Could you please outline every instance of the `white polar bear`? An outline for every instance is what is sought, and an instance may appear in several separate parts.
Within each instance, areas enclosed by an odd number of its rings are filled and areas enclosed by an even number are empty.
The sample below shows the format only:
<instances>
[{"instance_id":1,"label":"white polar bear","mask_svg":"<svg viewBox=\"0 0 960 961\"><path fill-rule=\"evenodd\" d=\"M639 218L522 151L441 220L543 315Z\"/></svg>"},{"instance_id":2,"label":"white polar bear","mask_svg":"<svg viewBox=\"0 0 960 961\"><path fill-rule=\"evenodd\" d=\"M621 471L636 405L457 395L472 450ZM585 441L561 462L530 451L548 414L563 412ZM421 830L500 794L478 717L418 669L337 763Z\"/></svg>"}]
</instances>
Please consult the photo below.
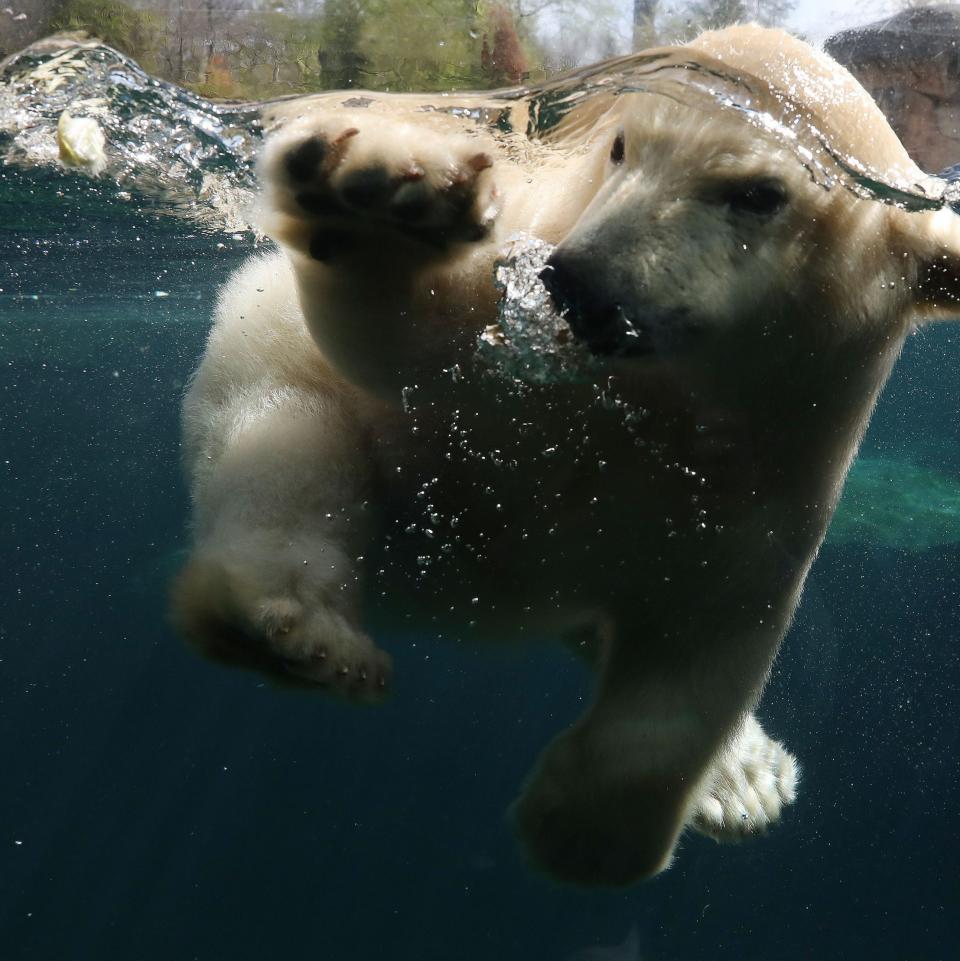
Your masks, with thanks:
<instances>
[{"instance_id":1,"label":"white polar bear","mask_svg":"<svg viewBox=\"0 0 960 961\"><path fill-rule=\"evenodd\" d=\"M371 624L397 622L447 635L508 637L551 632L570 641L597 669L596 693L584 715L546 747L512 812L533 864L558 879L586 885L625 885L664 869L686 824L723 839L760 832L795 795L797 764L752 714L879 392L913 323L953 312L960 278L960 230L950 210L908 210L861 195L874 181L915 193L929 187L864 90L835 62L782 33L747 25L705 35L686 47L654 52L643 64L675 87L584 98L538 143L471 130L412 97L370 96L346 109L330 94L291 105L263 154L264 222L283 253L251 260L222 292L213 332L184 405L186 454L195 508L195 548L174 589L174 616L185 635L208 656L349 697L376 701L390 685L390 659L367 634ZM477 335L497 319L493 264L507 237L519 229L556 245L543 277L576 338L597 356L593 380L514 386L483 373L475 362ZM713 84L749 94L740 106L703 90ZM830 163L852 172L848 181L830 180Z\"/></svg>"}]
</instances>

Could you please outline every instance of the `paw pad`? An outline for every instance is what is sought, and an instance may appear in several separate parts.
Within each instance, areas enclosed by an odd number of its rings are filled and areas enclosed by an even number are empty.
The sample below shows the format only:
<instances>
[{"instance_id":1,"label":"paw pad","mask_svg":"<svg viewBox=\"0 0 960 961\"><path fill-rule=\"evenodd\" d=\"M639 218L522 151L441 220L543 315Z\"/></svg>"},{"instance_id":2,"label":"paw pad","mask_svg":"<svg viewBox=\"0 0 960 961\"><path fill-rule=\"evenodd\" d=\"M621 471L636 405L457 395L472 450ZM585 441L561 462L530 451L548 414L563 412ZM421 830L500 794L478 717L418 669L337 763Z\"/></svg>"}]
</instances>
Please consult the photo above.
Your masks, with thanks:
<instances>
[{"instance_id":1,"label":"paw pad","mask_svg":"<svg viewBox=\"0 0 960 961\"><path fill-rule=\"evenodd\" d=\"M364 118L364 126L345 126L343 115L331 114L311 118L302 125L299 139L287 137L268 145L264 172L272 187L271 199L285 219L279 238L324 263L358 250L362 244L380 244L385 230L419 242L426 256L433 256L451 243L476 241L486 236L500 208L497 191L485 172L494 165L492 154L478 149L476 142L439 135L433 131L379 117Z\"/></svg>"},{"instance_id":2,"label":"paw pad","mask_svg":"<svg viewBox=\"0 0 960 961\"><path fill-rule=\"evenodd\" d=\"M360 131L352 127L345 130L333 139L328 139L320 135L314 135L302 141L287 152L284 159L284 168L290 179L296 183L306 183L321 175L329 173L342 159L348 141Z\"/></svg>"}]
</instances>

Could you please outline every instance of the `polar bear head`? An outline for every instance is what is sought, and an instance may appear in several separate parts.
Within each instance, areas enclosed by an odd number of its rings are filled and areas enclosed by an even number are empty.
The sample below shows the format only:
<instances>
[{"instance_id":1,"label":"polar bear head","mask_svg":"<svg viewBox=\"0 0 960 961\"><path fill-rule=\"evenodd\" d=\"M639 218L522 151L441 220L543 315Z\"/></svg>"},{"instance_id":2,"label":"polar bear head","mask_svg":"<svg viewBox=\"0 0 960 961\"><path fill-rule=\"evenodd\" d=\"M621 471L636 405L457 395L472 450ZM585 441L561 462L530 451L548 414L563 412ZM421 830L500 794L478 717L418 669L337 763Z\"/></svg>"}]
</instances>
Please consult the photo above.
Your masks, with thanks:
<instances>
[{"instance_id":1,"label":"polar bear head","mask_svg":"<svg viewBox=\"0 0 960 961\"><path fill-rule=\"evenodd\" d=\"M809 355L857 339L859 353L901 339L922 315L960 313L955 297L960 287L960 218L936 200L944 184L917 169L869 95L842 66L782 32L747 26L704 35L672 57L691 72L690 96L667 96L664 89L622 94L603 122L609 125L604 183L549 262L543 278L574 330L596 353L631 358L705 356L714 364L748 356L755 368L793 355ZM716 88L736 90L740 103L703 89L706 75Z\"/></svg>"}]
</instances>

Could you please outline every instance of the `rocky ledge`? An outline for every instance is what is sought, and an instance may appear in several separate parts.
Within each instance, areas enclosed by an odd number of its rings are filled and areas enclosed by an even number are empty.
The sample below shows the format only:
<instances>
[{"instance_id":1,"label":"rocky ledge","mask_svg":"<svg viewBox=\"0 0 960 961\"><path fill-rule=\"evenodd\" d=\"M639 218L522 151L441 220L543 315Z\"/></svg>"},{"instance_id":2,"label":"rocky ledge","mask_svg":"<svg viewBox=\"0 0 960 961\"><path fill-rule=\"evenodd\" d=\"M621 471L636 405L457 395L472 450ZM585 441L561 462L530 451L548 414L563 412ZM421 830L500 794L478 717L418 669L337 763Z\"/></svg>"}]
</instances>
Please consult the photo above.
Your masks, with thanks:
<instances>
[{"instance_id":1,"label":"rocky ledge","mask_svg":"<svg viewBox=\"0 0 960 961\"><path fill-rule=\"evenodd\" d=\"M931 172L941 171L960 162L960 4L910 9L871 24L838 33L826 42L825 49L853 73L876 100L909 151L920 166Z\"/></svg>"}]
</instances>

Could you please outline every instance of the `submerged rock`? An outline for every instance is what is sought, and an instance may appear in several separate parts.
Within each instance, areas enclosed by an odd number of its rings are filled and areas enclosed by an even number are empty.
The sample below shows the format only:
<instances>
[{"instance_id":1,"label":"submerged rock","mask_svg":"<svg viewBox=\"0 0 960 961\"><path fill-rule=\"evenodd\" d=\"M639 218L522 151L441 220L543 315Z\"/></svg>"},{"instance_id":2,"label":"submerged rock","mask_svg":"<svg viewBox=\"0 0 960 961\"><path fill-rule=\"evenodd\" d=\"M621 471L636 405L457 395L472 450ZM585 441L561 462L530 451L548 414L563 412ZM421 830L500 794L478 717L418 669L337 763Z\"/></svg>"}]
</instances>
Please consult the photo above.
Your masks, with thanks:
<instances>
[{"instance_id":1,"label":"submerged rock","mask_svg":"<svg viewBox=\"0 0 960 961\"><path fill-rule=\"evenodd\" d=\"M960 479L917 467L903 460L864 457L856 461L848 477L842 498L827 535L827 544L840 545L854 543L912 551L917 551L960 542Z\"/></svg>"}]
</instances>

